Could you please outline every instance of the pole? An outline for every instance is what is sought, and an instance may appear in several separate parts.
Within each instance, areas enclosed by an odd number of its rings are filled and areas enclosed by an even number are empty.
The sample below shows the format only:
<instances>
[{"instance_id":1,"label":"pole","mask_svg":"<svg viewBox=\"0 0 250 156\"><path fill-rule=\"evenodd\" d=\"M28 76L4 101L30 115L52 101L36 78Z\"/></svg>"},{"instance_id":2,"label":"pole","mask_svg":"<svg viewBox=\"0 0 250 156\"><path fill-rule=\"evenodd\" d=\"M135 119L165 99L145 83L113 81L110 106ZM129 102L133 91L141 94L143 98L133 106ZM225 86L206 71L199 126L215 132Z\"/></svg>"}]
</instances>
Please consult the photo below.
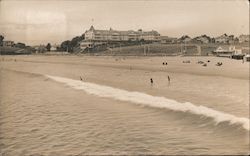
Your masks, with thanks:
<instances>
[{"instance_id":1,"label":"pole","mask_svg":"<svg viewBox=\"0 0 250 156\"><path fill-rule=\"evenodd\" d=\"M187 51L186 44L186 39L184 42L184 46L185 50L184 52L186 55L186 49Z\"/></svg>"},{"instance_id":2,"label":"pole","mask_svg":"<svg viewBox=\"0 0 250 156\"><path fill-rule=\"evenodd\" d=\"M145 46L144 44L144 46L144 55L146 55L145 49L146 51Z\"/></svg>"},{"instance_id":3,"label":"pole","mask_svg":"<svg viewBox=\"0 0 250 156\"><path fill-rule=\"evenodd\" d=\"M121 51L121 43L119 43L120 47L120 53Z\"/></svg>"}]
</instances>

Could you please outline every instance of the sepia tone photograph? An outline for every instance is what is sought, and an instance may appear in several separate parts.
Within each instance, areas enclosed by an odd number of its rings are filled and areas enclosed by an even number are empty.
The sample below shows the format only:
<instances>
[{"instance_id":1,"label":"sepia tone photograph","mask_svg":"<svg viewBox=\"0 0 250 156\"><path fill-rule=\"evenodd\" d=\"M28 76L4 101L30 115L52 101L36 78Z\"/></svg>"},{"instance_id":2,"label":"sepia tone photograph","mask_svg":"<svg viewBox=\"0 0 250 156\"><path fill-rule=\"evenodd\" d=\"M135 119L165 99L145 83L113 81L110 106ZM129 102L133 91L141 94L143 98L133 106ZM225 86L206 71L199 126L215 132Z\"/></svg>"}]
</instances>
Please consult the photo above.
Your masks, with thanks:
<instances>
[{"instance_id":1,"label":"sepia tone photograph","mask_svg":"<svg viewBox=\"0 0 250 156\"><path fill-rule=\"evenodd\" d=\"M250 155L249 124L249 102L250 90L249 74L250 70L249 27L249 0L244 0L0 0L0 156L73 156L96 155Z\"/></svg>"}]
</instances>

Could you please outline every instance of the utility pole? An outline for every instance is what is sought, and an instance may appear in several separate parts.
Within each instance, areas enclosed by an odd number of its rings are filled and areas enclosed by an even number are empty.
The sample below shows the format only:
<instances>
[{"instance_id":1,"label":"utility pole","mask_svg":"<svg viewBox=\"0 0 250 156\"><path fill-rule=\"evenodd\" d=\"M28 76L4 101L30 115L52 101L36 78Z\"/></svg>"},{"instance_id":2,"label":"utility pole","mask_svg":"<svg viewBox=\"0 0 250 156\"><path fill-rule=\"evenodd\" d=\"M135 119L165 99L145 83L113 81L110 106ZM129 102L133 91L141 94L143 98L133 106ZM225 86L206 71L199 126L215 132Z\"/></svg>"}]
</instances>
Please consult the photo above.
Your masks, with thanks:
<instances>
[{"instance_id":1,"label":"utility pole","mask_svg":"<svg viewBox=\"0 0 250 156\"><path fill-rule=\"evenodd\" d=\"M181 50L180 48L181 52L181 55L183 55L182 44L181 42L180 45Z\"/></svg>"},{"instance_id":2,"label":"utility pole","mask_svg":"<svg viewBox=\"0 0 250 156\"><path fill-rule=\"evenodd\" d=\"M119 51L121 52L121 43L119 43L120 47Z\"/></svg>"},{"instance_id":3,"label":"utility pole","mask_svg":"<svg viewBox=\"0 0 250 156\"><path fill-rule=\"evenodd\" d=\"M185 53L186 55L187 48L186 43L186 39L185 41Z\"/></svg>"},{"instance_id":4,"label":"utility pole","mask_svg":"<svg viewBox=\"0 0 250 156\"><path fill-rule=\"evenodd\" d=\"M148 44L148 54L150 52L150 48Z\"/></svg>"},{"instance_id":5,"label":"utility pole","mask_svg":"<svg viewBox=\"0 0 250 156\"><path fill-rule=\"evenodd\" d=\"M144 44L144 55L146 55L146 49Z\"/></svg>"},{"instance_id":6,"label":"utility pole","mask_svg":"<svg viewBox=\"0 0 250 156\"><path fill-rule=\"evenodd\" d=\"M186 40L184 40L184 56L186 53Z\"/></svg>"}]
</instances>

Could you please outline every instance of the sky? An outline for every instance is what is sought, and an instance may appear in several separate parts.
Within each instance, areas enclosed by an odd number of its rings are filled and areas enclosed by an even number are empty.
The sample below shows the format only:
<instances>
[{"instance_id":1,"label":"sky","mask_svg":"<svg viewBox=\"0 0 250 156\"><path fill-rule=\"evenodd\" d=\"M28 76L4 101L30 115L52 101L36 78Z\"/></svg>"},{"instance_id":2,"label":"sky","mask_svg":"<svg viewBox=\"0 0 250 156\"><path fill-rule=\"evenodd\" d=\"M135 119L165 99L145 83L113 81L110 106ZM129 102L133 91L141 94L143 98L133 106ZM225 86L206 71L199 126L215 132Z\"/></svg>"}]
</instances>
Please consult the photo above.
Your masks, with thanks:
<instances>
[{"instance_id":1,"label":"sky","mask_svg":"<svg viewBox=\"0 0 250 156\"><path fill-rule=\"evenodd\" d=\"M22 42L31 45L47 44L49 42L53 44L59 44L63 41L72 39L73 37L81 35L93 25L97 29L109 29L110 27L115 30L136 30L141 29L145 31L155 30L159 32L162 36L179 37L186 35L193 37L205 34L215 37L225 33L237 36L244 34L249 34L249 0L173 0L98 0L46 0L0 0L0 34L5 35L5 40L12 40L16 42Z\"/></svg>"}]
</instances>

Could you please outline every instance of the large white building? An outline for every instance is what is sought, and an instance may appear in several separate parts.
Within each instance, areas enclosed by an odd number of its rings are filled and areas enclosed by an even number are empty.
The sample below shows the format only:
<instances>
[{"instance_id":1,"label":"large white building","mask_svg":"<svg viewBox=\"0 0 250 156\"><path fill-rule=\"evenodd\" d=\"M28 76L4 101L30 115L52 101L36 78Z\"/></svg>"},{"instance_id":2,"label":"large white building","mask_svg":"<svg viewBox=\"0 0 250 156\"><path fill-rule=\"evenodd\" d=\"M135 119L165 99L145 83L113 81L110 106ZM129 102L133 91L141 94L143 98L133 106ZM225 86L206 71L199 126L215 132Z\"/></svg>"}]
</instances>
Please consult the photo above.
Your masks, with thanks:
<instances>
[{"instance_id":1,"label":"large white building","mask_svg":"<svg viewBox=\"0 0 250 156\"><path fill-rule=\"evenodd\" d=\"M88 41L138 41L142 40L149 41L155 41L160 40L159 36L161 35L156 31L152 30L153 31L142 31L141 29L137 31L130 30L126 31L120 31L114 30L110 28L110 30L97 30L92 26L91 25L90 29L85 32L85 40Z\"/></svg>"}]
</instances>

